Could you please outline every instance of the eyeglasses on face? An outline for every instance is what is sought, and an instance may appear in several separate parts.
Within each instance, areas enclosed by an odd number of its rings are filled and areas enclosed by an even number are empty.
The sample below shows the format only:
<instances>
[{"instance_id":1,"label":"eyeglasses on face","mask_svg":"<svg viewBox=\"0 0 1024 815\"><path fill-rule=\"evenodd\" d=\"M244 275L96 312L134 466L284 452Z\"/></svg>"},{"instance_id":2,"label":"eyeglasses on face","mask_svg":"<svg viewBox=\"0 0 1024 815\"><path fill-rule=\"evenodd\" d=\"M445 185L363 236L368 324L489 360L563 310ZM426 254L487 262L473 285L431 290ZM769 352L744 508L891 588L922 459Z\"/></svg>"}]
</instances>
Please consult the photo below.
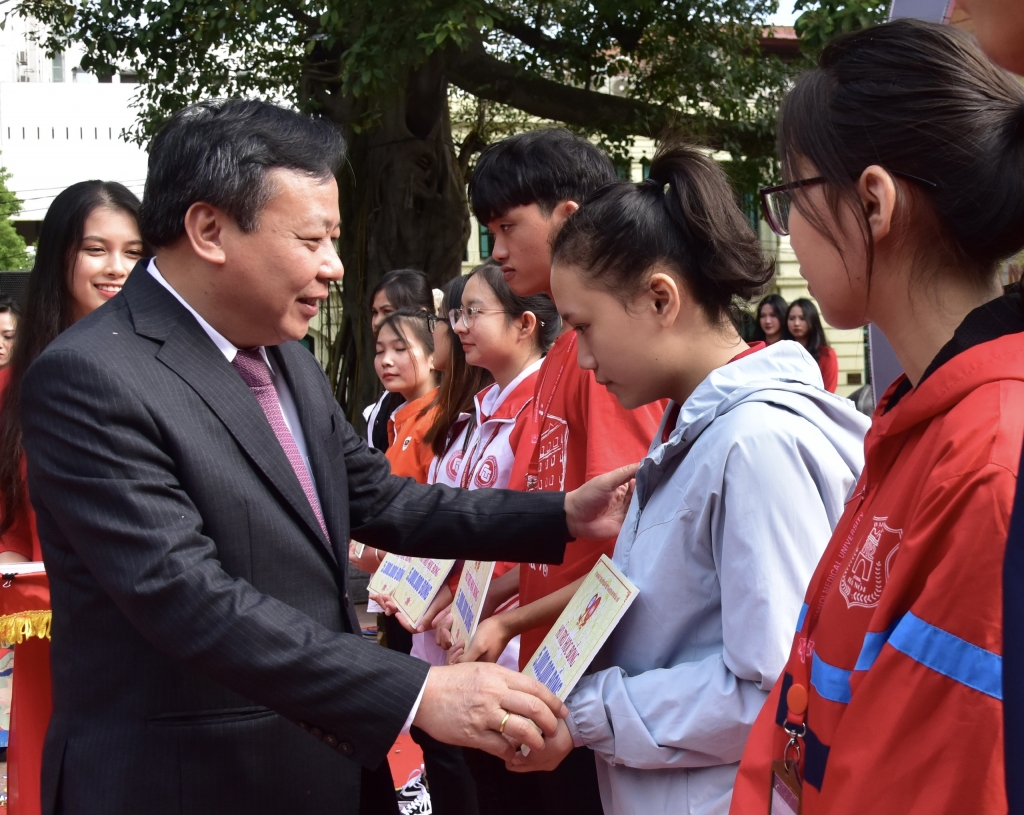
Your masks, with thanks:
<instances>
[{"instance_id":1,"label":"eyeglasses on face","mask_svg":"<svg viewBox=\"0 0 1024 815\"><path fill-rule=\"evenodd\" d=\"M786 236L790 234L789 221L790 212L792 205L792 194L794 190L823 183L827 183L827 179L820 177L798 180L786 184L760 189L760 195L763 213L770 228L779 236ZM936 183L910 174L894 171L890 171L892 175L932 187L937 187Z\"/></svg>"},{"instance_id":2,"label":"eyeglasses on face","mask_svg":"<svg viewBox=\"0 0 1024 815\"><path fill-rule=\"evenodd\" d=\"M461 321L465 328L471 329L477 317L482 314L505 314L509 312L499 309L484 309L477 307L468 307L449 310L448 315L450 323L454 330Z\"/></svg>"},{"instance_id":3,"label":"eyeglasses on face","mask_svg":"<svg viewBox=\"0 0 1024 815\"><path fill-rule=\"evenodd\" d=\"M429 332L432 333L435 331L436 327L440 320L440 318L433 314L428 314L426 318Z\"/></svg>"}]
</instances>

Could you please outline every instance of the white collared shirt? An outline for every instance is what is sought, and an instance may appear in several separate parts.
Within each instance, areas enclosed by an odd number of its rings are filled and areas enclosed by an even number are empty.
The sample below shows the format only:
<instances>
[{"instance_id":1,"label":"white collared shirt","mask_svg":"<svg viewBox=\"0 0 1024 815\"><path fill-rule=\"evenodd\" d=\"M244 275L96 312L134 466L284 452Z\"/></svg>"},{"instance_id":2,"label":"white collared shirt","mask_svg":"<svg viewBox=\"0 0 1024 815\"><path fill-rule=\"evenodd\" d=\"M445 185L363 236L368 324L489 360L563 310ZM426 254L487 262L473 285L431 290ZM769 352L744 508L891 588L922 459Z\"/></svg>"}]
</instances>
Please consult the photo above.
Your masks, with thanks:
<instances>
[{"instance_id":1,"label":"white collared shirt","mask_svg":"<svg viewBox=\"0 0 1024 815\"><path fill-rule=\"evenodd\" d=\"M270 371L273 383L278 395L278 400L285 423L294 440L300 455L305 465L318 500L319 496L316 483L313 477L309 459L307 446L295 403L284 377L276 370L265 349L262 345L259 350ZM191 313L212 341L231 364L239 350L204 319L168 282L159 271L154 258L149 261L148 270L155 280L165 288Z\"/></svg>"}]
</instances>

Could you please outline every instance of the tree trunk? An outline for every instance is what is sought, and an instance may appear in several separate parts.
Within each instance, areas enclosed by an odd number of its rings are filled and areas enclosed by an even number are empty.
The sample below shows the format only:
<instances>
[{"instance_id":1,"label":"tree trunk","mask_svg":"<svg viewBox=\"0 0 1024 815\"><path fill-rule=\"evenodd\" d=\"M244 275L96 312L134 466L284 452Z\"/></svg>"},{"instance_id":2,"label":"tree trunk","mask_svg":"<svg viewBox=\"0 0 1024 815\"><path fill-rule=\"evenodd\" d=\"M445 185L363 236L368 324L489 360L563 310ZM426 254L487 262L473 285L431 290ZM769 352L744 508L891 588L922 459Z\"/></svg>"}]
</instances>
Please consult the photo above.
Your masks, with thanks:
<instances>
[{"instance_id":1,"label":"tree trunk","mask_svg":"<svg viewBox=\"0 0 1024 815\"><path fill-rule=\"evenodd\" d=\"M470 231L464 179L453 148L445 78L439 58L411 74L405 92L386 107L376 127L357 133L351 129L353 103L332 105L329 113L347 138L347 162L338 175L342 221L341 254L345 267L342 295L344 314L333 348L329 373L340 404L357 427L362 427L361 411L379 396L381 388L373 367L374 345L369 316L370 294L388 270L410 267L425 272L433 287L438 287L459 273Z\"/></svg>"}]
</instances>

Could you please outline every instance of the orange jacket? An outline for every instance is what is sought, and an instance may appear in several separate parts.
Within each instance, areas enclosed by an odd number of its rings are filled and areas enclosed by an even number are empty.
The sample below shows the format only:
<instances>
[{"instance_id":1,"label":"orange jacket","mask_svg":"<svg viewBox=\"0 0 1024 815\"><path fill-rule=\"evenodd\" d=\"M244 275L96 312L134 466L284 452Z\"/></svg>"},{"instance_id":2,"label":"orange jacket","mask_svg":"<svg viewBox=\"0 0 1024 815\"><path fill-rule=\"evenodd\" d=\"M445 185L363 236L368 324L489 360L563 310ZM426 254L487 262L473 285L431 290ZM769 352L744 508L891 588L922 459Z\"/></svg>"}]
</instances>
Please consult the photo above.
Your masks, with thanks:
<instances>
[{"instance_id":1,"label":"orange jacket","mask_svg":"<svg viewBox=\"0 0 1024 815\"><path fill-rule=\"evenodd\" d=\"M430 407L438 395L436 387L423 396L398 408L388 422L389 446L385 454L395 475L413 478L417 483L428 484L428 471L434 456L432 448L424 442L424 438L431 425L436 414L436 406Z\"/></svg>"},{"instance_id":2,"label":"orange jacket","mask_svg":"<svg viewBox=\"0 0 1024 815\"><path fill-rule=\"evenodd\" d=\"M811 581L788 664L756 721L743 757L732 800L733 813L768 813L772 761L782 758L788 737L782 726L788 718L799 726L800 718L787 704L789 687L804 683L809 693L801 760L804 815L820 812L983 813L1006 812L1003 753L1001 571L1024 431L1024 332L1005 335L965 348L939 367L911 391L898 379L882 400L866 440L866 463L860 482ZM889 411L885 408L897 390L905 394Z\"/></svg>"}]
</instances>

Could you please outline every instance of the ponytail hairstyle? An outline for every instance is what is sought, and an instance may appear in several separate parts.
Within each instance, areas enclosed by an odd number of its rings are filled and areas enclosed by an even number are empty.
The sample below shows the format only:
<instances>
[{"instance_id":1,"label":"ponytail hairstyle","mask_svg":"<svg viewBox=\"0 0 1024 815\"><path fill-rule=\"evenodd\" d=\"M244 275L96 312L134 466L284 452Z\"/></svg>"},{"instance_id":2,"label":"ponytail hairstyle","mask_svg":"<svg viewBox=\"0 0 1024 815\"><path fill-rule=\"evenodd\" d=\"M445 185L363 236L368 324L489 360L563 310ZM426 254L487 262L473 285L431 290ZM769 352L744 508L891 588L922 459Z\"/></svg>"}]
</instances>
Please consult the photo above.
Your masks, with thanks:
<instances>
[{"instance_id":1,"label":"ponytail hairstyle","mask_svg":"<svg viewBox=\"0 0 1024 815\"><path fill-rule=\"evenodd\" d=\"M444 286L440 319L444 321L448 332L451 355L441 381L435 403L437 409L433 423L424 436L424 440L438 457L443 456L451 446L455 438L461 413L472 413L475 409L474 396L493 381L491 374L485 369L469 365L466 359L464 350L448 319L449 312L461 307L463 293L469 276L458 275ZM474 273L483 267L477 266Z\"/></svg>"},{"instance_id":2,"label":"ponytail hairstyle","mask_svg":"<svg viewBox=\"0 0 1024 815\"><path fill-rule=\"evenodd\" d=\"M819 361L822 349L830 347L824 330L818 309L810 299L804 298L799 298L791 303L785 312L785 316L782 322L783 339L797 341L788 328L788 315L795 306L801 309L808 328L805 348L815 361Z\"/></svg>"},{"instance_id":3,"label":"ponytail hairstyle","mask_svg":"<svg viewBox=\"0 0 1024 815\"><path fill-rule=\"evenodd\" d=\"M588 282L616 296L625 306L634 301L647 286L654 264L664 264L683 282L712 325L727 324L735 299L752 300L772 277L775 264L763 256L760 241L739 208L727 178L718 164L694 147L672 140L664 142L655 153L648 179L641 183L619 182L601 188L565 222L553 245L553 261L573 265Z\"/></svg>"},{"instance_id":4,"label":"ponytail hairstyle","mask_svg":"<svg viewBox=\"0 0 1024 815\"><path fill-rule=\"evenodd\" d=\"M504 310L507 325L527 312L533 313L538 323L534 335L535 345L543 356L548 352L561 331L561 320L554 303L548 295L542 294L519 296L510 289L502 274L500 264L489 262L476 268L471 274L480 277L493 292Z\"/></svg>"},{"instance_id":5,"label":"ponytail hairstyle","mask_svg":"<svg viewBox=\"0 0 1024 815\"><path fill-rule=\"evenodd\" d=\"M867 250L867 273L872 272L873 250L867 218L855 186L866 166L879 165L891 173L899 195L897 206L912 227L917 252L938 250L952 271L977 284L988 284L999 261L1016 253L1024 244L1024 85L986 58L973 36L954 27L902 19L835 38L822 52L817 68L801 77L781 105L778 132L783 176L787 182L816 175L825 179L825 198L836 223L844 201L858 214ZM812 226L838 248L838 238L800 190L795 190L792 201Z\"/></svg>"},{"instance_id":6,"label":"ponytail hairstyle","mask_svg":"<svg viewBox=\"0 0 1024 815\"><path fill-rule=\"evenodd\" d=\"M0 535L7 532L27 504L28 497L22 473L23 449L20 416L20 393L22 380L29 367L51 342L74 323L75 300L72 291L72 278L88 217L94 210L103 207L128 215L138 223L140 200L121 183L90 180L71 185L54 198L42 222L35 261L28 277L23 314L18 323L18 332L9 367L11 377L0 401ZM147 258L151 255L150 246L144 242L143 253Z\"/></svg>"},{"instance_id":7,"label":"ponytail hairstyle","mask_svg":"<svg viewBox=\"0 0 1024 815\"><path fill-rule=\"evenodd\" d=\"M753 316L754 317L753 340L758 341L766 341L767 337L760 324L762 311L766 305L771 308L779 322L782 338L786 338L786 325L788 310L788 306L784 298L778 294L769 294L760 301Z\"/></svg>"}]
</instances>

